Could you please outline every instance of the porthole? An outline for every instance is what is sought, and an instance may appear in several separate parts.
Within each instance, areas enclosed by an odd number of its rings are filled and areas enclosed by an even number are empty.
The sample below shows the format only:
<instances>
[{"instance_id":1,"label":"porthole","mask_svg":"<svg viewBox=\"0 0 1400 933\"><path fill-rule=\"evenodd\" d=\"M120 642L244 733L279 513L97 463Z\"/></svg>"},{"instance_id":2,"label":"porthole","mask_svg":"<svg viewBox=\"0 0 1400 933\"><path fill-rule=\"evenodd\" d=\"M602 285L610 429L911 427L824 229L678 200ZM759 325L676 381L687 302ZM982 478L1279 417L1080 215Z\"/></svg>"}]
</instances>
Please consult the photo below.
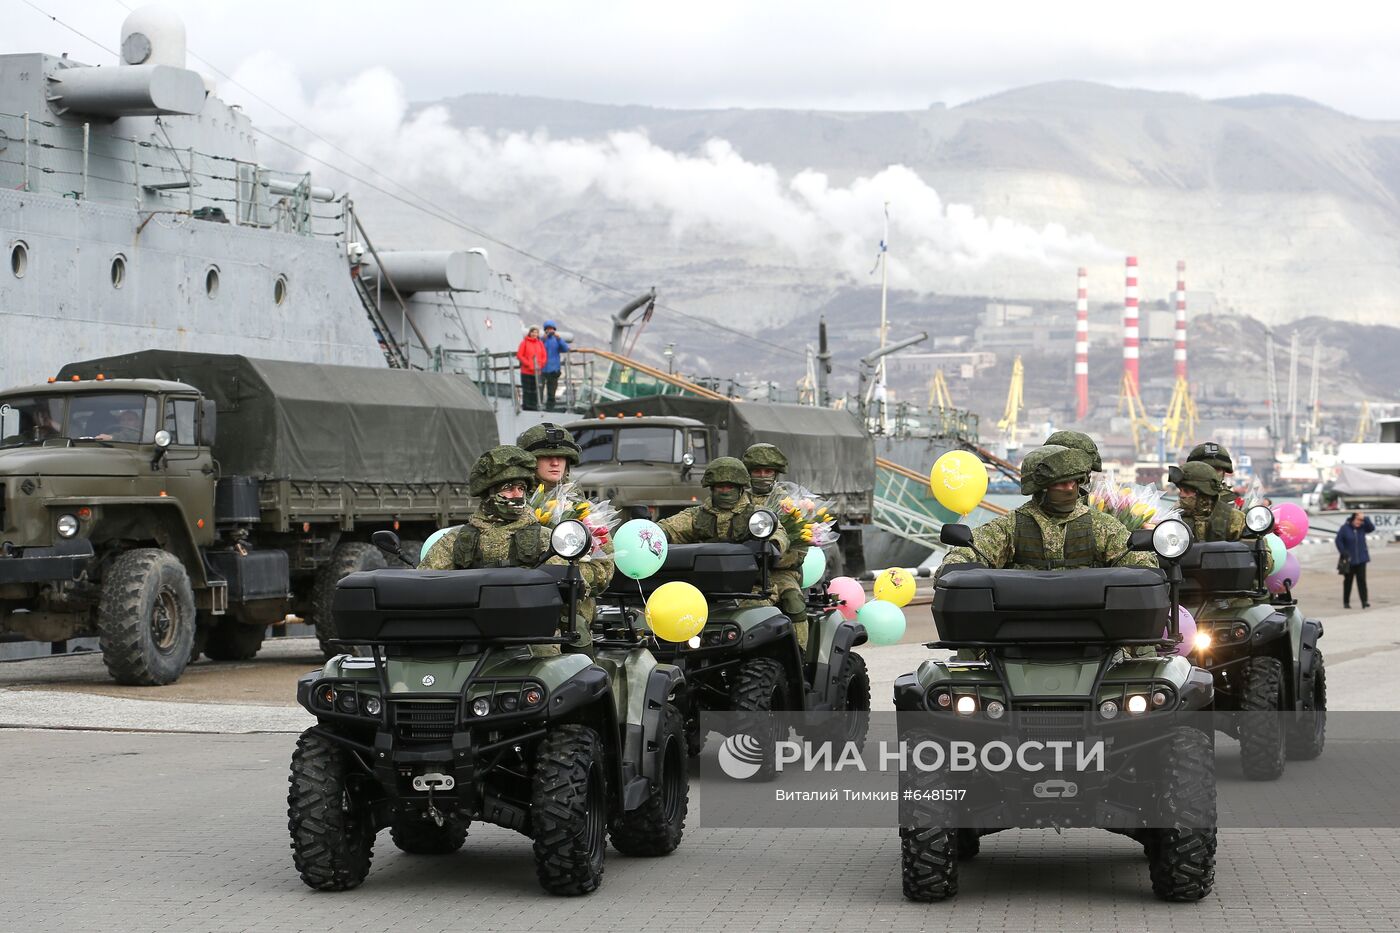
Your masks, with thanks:
<instances>
[{"instance_id":1,"label":"porthole","mask_svg":"<svg viewBox=\"0 0 1400 933\"><path fill-rule=\"evenodd\" d=\"M278 275L274 285L274 301L276 305L281 306L286 302L288 295L288 287L287 280L285 275Z\"/></svg>"},{"instance_id":2,"label":"porthole","mask_svg":"<svg viewBox=\"0 0 1400 933\"><path fill-rule=\"evenodd\" d=\"M212 299L218 296L220 277L218 266L210 266L206 273L205 280L205 287L207 296Z\"/></svg>"},{"instance_id":3,"label":"porthole","mask_svg":"<svg viewBox=\"0 0 1400 933\"><path fill-rule=\"evenodd\" d=\"M112 260L110 270L110 280L113 287L119 289L124 284L126 269L126 261L124 255L118 254Z\"/></svg>"},{"instance_id":4,"label":"porthole","mask_svg":"<svg viewBox=\"0 0 1400 933\"><path fill-rule=\"evenodd\" d=\"M27 270L28 256L27 244L22 241L16 241L12 246L10 259L11 271L16 278L23 278Z\"/></svg>"}]
</instances>

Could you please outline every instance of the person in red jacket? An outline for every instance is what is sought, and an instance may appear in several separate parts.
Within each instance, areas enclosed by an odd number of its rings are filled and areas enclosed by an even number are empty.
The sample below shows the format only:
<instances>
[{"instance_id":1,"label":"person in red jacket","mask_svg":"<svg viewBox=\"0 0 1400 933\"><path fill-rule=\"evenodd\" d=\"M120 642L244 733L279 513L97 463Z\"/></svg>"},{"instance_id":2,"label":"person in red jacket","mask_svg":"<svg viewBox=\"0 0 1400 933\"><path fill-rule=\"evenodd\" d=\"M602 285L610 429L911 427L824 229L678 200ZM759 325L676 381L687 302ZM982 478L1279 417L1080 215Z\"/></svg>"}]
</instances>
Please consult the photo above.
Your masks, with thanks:
<instances>
[{"instance_id":1,"label":"person in red jacket","mask_svg":"<svg viewBox=\"0 0 1400 933\"><path fill-rule=\"evenodd\" d=\"M539 400L537 378L542 371L547 361L547 350L540 336L540 328L532 326L517 349L517 357L520 363L522 395L522 409L533 411L539 409Z\"/></svg>"}]
</instances>

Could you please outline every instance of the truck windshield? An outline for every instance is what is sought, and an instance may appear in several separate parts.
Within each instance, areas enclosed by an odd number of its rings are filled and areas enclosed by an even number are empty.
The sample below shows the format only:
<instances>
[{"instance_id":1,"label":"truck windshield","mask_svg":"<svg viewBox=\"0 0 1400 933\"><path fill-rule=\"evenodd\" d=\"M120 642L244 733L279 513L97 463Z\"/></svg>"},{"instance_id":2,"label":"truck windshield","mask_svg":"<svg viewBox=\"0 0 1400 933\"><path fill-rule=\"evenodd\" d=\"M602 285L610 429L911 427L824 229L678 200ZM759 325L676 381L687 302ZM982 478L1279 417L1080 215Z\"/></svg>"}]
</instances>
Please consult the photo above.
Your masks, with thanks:
<instances>
[{"instance_id":1,"label":"truck windshield","mask_svg":"<svg viewBox=\"0 0 1400 933\"><path fill-rule=\"evenodd\" d=\"M0 437L0 444L41 443L52 438L64 437L79 440L93 440L132 443L152 443L156 429L156 404L154 398L141 393L111 393L18 397L0 401Z\"/></svg>"},{"instance_id":2,"label":"truck windshield","mask_svg":"<svg viewBox=\"0 0 1400 933\"><path fill-rule=\"evenodd\" d=\"M580 462L586 463L647 461L665 463L678 462L680 434L675 428L650 426L602 427L581 429L575 435L581 451Z\"/></svg>"}]
</instances>

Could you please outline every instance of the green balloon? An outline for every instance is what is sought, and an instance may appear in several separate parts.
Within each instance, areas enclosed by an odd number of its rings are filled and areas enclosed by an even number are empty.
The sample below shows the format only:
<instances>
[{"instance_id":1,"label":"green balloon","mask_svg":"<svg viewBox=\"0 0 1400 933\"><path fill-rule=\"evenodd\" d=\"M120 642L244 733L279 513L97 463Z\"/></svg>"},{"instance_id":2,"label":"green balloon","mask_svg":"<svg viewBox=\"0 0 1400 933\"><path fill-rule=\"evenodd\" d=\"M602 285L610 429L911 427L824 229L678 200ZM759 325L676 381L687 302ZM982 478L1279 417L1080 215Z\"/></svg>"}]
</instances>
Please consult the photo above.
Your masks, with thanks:
<instances>
[{"instance_id":1,"label":"green balloon","mask_svg":"<svg viewBox=\"0 0 1400 933\"><path fill-rule=\"evenodd\" d=\"M801 570L801 587L805 589L813 586L821 580L826 570L826 557L822 549L814 546L809 549L804 559Z\"/></svg>"},{"instance_id":2,"label":"green balloon","mask_svg":"<svg viewBox=\"0 0 1400 933\"><path fill-rule=\"evenodd\" d=\"M645 579L656 573L664 563L668 548L668 543L664 533L657 524L645 519L632 519L621 526L613 536L615 569L631 579Z\"/></svg>"},{"instance_id":3,"label":"green balloon","mask_svg":"<svg viewBox=\"0 0 1400 933\"><path fill-rule=\"evenodd\" d=\"M875 645L890 645L898 643L905 633L906 623L903 611L897 605L885 600L870 600L865 603L856 614L856 621L863 625L866 630L869 641Z\"/></svg>"},{"instance_id":4,"label":"green balloon","mask_svg":"<svg viewBox=\"0 0 1400 933\"><path fill-rule=\"evenodd\" d=\"M1264 536L1264 540L1271 559L1270 574L1281 569L1287 557L1287 548L1281 537L1276 534L1270 533Z\"/></svg>"}]
</instances>

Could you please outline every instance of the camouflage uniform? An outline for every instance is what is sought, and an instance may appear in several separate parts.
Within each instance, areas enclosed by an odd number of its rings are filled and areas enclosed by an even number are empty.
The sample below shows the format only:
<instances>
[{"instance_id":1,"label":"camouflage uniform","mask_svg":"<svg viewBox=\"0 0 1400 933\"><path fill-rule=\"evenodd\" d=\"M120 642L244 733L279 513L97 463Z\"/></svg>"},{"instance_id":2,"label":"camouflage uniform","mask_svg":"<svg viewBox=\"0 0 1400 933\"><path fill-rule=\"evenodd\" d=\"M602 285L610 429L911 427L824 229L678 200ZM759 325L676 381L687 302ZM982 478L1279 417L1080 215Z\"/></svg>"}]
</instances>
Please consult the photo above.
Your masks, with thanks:
<instances>
[{"instance_id":1,"label":"camouflage uniform","mask_svg":"<svg viewBox=\"0 0 1400 933\"><path fill-rule=\"evenodd\" d=\"M770 575L773 592L777 595L777 605L791 620L800 645L806 650L809 630L806 602L801 583L802 568L810 546L803 543L793 542ZM788 470L788 459L777 446L765 443L751 445L744 453L742 461L751 474L751 489L754 499L763 506L777 512L782 493L775 477L766 483L752 478L752 471L757 468L775 469L779 476Z\"/></svg>"},{"instance_id":2,"label":"camouflage uniform","mask_svg":"<svg viewBox=\"0 0 1400 933\"><path fill-rule=\"evenodd\" d=\"M711 462L702 477L702 485L712 490L704 505L693 506L658 522L669 542L677 544L730 542L741 543L750 540L748 529L749 518L757 507L748 490L750 480L746 466L737 458L721 457ZM731 484L741 487L736 504L726 508L715 504L713 487L720 484ZM779 524L770 540L777 542L781 554L786 555L790 547L786 533ZM772 585L770 575L769 601L776 603L777 594Z\"/></svg>"},{"instance_id":3,"label":"camouflage uniform","mask_svg":"<svg viewBox=\"0 0 1400 933\"><path fill-rule=\"evenodd\" d=\"M546 422L527 429L517 439L517 445L537 458L551 456L564 457L570 467L577 466L580 460L580 450L571 433L557 424ZM587 587L586 594L579 599L578 614L591 624L596 612L596 596L606 589L614 574L613 545L610 537L605 540L602 550L607 557L587 557L579 562L579 571ZM552 491L561 485L537 475L535 481L547 491ZM566 470L565 483L569 479Z\"/></svg>"},{"instance_id":4,"label":"camouflage uniform","mask_svg":"<svg viewBox=\"0 0 1400 933\"><path fill-rule=\"evenodd\" d=\"M1191 525L1197 541L1240 541L1245 529L1245 514L1235 507L1229 489L1219 480L1215 468L1205 461L1188 461L1181 468L1181 473L1174 483L1180 488L1192 489L1196 494L1196 507L1188 514L1183 508L1183 516Z\"/></svg>"},{"instance_id":5,"label":"camouflage uniform","mask_svg":"<svg viewBox=\"0 0 1400 933\"><path fill-rule=\"evenodd\" d=\"M1073 505L1056 513L1045 498L1049 485L1071 479L1086 480L1092 461L1081 451L1051 444L1031 452L1022 464L1022 492L1032 496L1032 501L973 530L974 543L981 557L968 548L953 548L943 560L943 566L987 562L995 568L1054 570L1109 566L1158 567L1154 554L1130 550L1128 531L1119 521L1087 506L1076 494Z\"/></svg>"},{"instance_id":6,"label":"camouflage uniform","mask_svg":"<svg viewBox=\"0 0 1400 933\"><path fill-rule=\"evenodd\" d=\"M550 530L541 524L527 508L515 516L499 502L499 487L508 482L521 482L527 485L535 481L535 457L516 446L500 446L485 452L473 467L469 481L471 495L485 497L484 506L463 525L443 535L432 547L418 566L423 570L451 570L502 567L537 567L543 564L567 565L567 560L550 554ZM587 625L581 625L576 646L586 648L592 644ZM543 655L560 653L557 646L532 646L532 653Z\"/></svg>"},{"instance_id":7,"label":"camouflage uniform","mask_svg":"<svg viewBox=\"0 0 1400 933\"><path fill-rule=\"evenodd\" d=\"M1227 448L1214 442L1207 442L1198 445L1192 449L1187 458L1187 463L1203 463L1209 465L1221 481L1221 493L1217 499L1210 517L1213 534L1222 535L1234 520L1231 516L1239 511L1235 508L1233 492L1223 477L1233 473L1233 460ZM1216 537L1202 540L1237 540L1237 538Z\"/></svg>"},{"instance_id":8,"label":"camouflage uniform","mask_svg":"<svg viewBox=\"0 0 1400 933\"><path fill-rule=\"evenodd\" d=\"M1087 434L1075 431L1063 430L1052 433L1044 442L1044 446L1058 445L1085 453L1091 459L1090 472L1102 472L1103 468L1101 456L1096 444Z\"/></svg>"}]
</instances>

